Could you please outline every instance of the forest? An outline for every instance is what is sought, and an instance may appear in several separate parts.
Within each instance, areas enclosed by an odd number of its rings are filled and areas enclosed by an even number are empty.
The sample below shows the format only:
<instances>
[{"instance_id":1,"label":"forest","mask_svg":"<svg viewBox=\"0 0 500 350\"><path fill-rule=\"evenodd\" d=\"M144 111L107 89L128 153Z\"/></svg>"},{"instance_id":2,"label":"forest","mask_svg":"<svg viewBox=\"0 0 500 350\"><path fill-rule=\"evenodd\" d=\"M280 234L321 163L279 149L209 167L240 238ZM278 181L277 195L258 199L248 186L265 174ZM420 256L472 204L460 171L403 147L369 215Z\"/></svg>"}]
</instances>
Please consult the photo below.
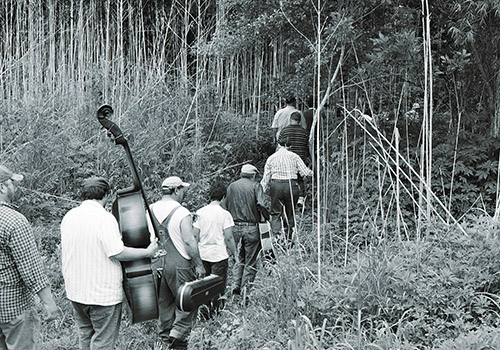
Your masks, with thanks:
<instances>
[{"instance_id":1,"label":"forest","mask_svg":"<svg viewBox=\"0 0 500 350\"><path fill-rule=\"evenodd\" d=\"M116 190L131 185L132 178L123 150L110 140L95 116L101 104L113 106L113 119L126 136L150 201L159 200L161 181L174 174L191 183L185 202L192 212L206 204L209 184L219 178L228 183L237 179L242 164L253 163L260 171L275 148L271 127L273 116L289 96L296 97L298 110L316 109L310 137L314 174L308 185L306 204L298 215L297 241L293 249L279 246L276 264L261 267L247 305L229 301L222 313L209 321L198 321L189 340L189 349L401 349L500 349L500 247L498 234L500 210L500 2L496 0L87 0L7 0L0 3L0 163L24 175L16 203L32 225L62 317L56 322L43 324L41 349L78 349L78 341L70 304L65 296L60 259L60 221L66 212L80 203L79 190L83 179L93 175L106 176ZM124 314L118 349L153 349L157 334L155 321L132 324Z\"/></svg>"}]
</instances>

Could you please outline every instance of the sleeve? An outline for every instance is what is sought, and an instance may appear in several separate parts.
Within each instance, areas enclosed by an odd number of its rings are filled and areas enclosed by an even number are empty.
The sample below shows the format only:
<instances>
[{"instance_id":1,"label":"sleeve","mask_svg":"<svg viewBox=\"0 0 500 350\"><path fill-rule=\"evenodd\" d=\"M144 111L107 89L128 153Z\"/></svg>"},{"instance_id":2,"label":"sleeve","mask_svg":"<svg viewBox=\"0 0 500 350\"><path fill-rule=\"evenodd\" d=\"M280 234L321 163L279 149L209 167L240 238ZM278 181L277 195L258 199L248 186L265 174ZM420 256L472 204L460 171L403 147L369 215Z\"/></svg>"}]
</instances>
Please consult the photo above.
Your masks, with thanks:
<instances>
[{"instance_id":1,"label":"sleeve","mask_svg":"<svg viewBox=\"0 0 500 350\"><path fill-rule=\"evenodd\" d=\"M273 121L271 127L272 128L278 128L278 123L279 117L281 113L281 110L279 110L279 112L278 110L274 116Z\"/></svg>"},{"instance_id":2,"label":"sleeve","mask_svg":"<svg viewBox=\"0 0 500 350\"><path fill-rule=\"evenodd\" d=\"M105 221L103 219L102 227L101 244L105 254L109 257L116 255L122 252L124 248L124 245L117 221L112 214L108 214Z\"/></svg>"},{"instance_id":3,"label":"sleeve","mask_svg":"<svg viewBox=\"0 0 500 350\"><path fill-rule=\"evenodd\" d=\"M225 213L225 217L223 225L223 229L225 230L226 229L234 226L234 223L232 215L226 209Z\"/></svg>"},{"instance_id":4,"label":"sleeve","mask_svg":"<svg viewBox=\"0 0 500 350\"><path fill-rule=\"evenodd\" d=\"M303 177L312 176L312 170L308 168L300 157L301 156L297 156L296 159L297 169L298 171Z\"/></svg>"},{"instance_id":5,"label":"sleeve","mask_svg":"<svg viewBox=\"0 0 500 350\"><path fill-rule=\"evenodd\" d=\"M13 222L12 233L9 243L14 262L22 280L29 289L35 293L37 293L50 284L43 268L43 263L34 238L32 230L30 225L25 217L19 217Z\"/></svg>"},{"instance_id":6,"label":"sleeve","mask_svg":"<svg viewBox=\"0 0 500 350\"><path fill-rule=\"evenodd\" d=\"M262 191L265 192L267 189L268 184L270 180L271 175L270 171L269 158L266 162L264 169L264 173L262 179L260 183Z\"/></svg>"}]
</instances>

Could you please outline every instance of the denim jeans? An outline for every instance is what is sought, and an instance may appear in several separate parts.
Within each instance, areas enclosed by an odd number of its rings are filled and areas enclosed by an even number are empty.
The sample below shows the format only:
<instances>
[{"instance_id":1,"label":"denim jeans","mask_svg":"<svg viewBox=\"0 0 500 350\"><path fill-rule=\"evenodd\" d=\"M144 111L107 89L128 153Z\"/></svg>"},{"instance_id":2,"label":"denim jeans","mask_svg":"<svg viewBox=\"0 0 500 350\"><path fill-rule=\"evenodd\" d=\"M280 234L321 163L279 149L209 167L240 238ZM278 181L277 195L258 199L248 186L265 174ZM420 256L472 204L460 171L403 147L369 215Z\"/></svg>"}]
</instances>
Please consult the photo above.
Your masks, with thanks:
<instances>
[{"instance_id":1,"label":"denim jeans","mask_svg":"<svg viewBox=\"0 0 500 350\"><path fill-rule=\"evenodd\" d=\"M38 315L35 310L31 309L26 311L11 321L6 323L0 323L0 350L33 350L38 349L38 341L40 329L40 320Z\"/></svg>"},{"instance_id":2,"label":"denim jeans","mask_svg":"<svg viewBox=\"0 0 500 350\"><path fill-rule=\"evenodd\" d=\"M118 336L121 321L122 307L122 303L111 306L87 305L72 301L74 312L74 317L79 329L80 350L113 350Z\"/></svg>"},{"instance_id":3,"label":"denim jeans","mask_svg":"<svg viewBox=\"0 0 500 350\"><path fill-rule=\"evenodd\" d=\"M233 289L239 288L240 289L254 281L257 271L257 259L261 250L261 244L259 231L257 225L251 226L241 226L237 225L233 228L234 236L240 240L240 243L238 249L238 255L233 272Z\"/></svg>"}]
</instances>

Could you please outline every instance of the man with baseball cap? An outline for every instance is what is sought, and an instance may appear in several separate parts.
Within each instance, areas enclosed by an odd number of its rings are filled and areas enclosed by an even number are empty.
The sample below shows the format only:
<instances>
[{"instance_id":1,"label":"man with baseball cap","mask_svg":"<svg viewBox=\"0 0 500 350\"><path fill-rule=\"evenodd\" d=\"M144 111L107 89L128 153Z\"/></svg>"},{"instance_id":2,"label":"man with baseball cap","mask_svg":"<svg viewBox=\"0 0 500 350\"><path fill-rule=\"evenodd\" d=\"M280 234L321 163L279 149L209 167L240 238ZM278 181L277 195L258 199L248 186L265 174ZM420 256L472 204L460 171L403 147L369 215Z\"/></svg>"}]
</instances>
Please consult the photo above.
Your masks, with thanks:
<instances>
[{"instance_id":1,"label":"man with baseball cap","mask_svg":"<svg viewBox=\"0 0 500 350\"><path fill-rule=\"evenodd\" d=\"M236 181L231 183L228 187L226 197L220 204L229 211L233 218L235 226L233 232L234 238L237 246L239 242L238 255L234 268L233 275L233 294L240 294L242 288L250 284L254 281L257 271L257 260L261 247L260 237L258 224L261 220L261 214L266 220L270 219L268 213L265 207L263 187L256 180L256 176L258 172L257 168L251 164L244 164L241 169L241 178Z\"/></svg>"},{"instance_id":2,"label":"man with baseball cap","mask_svg":"<svg viewBox=\"0 0 500 350\"><path fill-rule=\"evenodd\" d=\"M162 199L151 205L151 211L159 222L167 226L169 237L159 237L167 252L162 263L163 270L159 290L158 302L159 306L159 335L161 342L171 349L187 349L189 335L197 315L197 309L190 312L182 311L176 307L177 290L183 283L205 277L206 273L199 251L191 214L188 209L181 205L186 191L190 184L183 181L178 176L169 176L162 182ZM150 232L154 231L150 223Z\"/></svg>"},{"instance_id":3,"label":"man with baseball cap","mask_svg":"<svg viewBox=\"0 0 500 350\"><path fill-rule=\"evenodd\" d=\"M14 173L5 166L0 165L0 261L3 267L0 271L0 281L2 281L0 291L0 349L36 349L39 341L40 325L40 320L35 308L34 294L38 294L48 315L46 320L56 319L58 315L58 310L51 293L49 281L45 273L42 260L35 241L31 227L26 218L16 210L12 204L16 190L16 182L23 179L22 175Z\"/></svg>"}]
</instances>

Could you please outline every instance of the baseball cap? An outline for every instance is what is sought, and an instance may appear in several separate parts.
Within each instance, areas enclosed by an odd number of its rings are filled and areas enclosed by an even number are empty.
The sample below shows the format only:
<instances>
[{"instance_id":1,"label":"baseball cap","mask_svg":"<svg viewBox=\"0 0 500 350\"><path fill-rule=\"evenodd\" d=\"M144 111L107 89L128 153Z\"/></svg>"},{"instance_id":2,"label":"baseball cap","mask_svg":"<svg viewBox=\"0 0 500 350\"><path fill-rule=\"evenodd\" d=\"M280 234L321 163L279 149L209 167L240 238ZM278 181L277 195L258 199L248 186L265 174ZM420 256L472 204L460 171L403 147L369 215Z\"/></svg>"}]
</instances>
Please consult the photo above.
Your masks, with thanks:
<instances>
[{"instance_id":1,"label":"baseball cap","mask_svg":"<svg viewBox=\"0 0 500 350\"><path fill-rule=\"evenodd\" d=\"M176 176L172 176L165 179L162 184L162 188L172 188L179 187L181 186L186 187L190 186L190 184L182 181L181 178L180 178Z\"/></svg>"},{"instance_id":2,"label":"baseball cap","mask_svg":"<svg viewBox=\"0 0 500 350\"><path fill-rule=\"evenodd\" d=\"M251 174L255 174L258 173L258 169L254 166L250 164L244 164L241 169L241 173Z\"/></svg>"},{"instance_id":3,"label":"baseball cap","mask_svg":"<svg viewBox=\"0 0 500 350\"><path fill-rule=\"evenodd\" d=\"M2 165L0 165L0 183L4 183L3 182L8 180L11 179L15 181L21 181L24 177L23 175L14 173L6 167Z\"/></svg>"}]
</instances>

